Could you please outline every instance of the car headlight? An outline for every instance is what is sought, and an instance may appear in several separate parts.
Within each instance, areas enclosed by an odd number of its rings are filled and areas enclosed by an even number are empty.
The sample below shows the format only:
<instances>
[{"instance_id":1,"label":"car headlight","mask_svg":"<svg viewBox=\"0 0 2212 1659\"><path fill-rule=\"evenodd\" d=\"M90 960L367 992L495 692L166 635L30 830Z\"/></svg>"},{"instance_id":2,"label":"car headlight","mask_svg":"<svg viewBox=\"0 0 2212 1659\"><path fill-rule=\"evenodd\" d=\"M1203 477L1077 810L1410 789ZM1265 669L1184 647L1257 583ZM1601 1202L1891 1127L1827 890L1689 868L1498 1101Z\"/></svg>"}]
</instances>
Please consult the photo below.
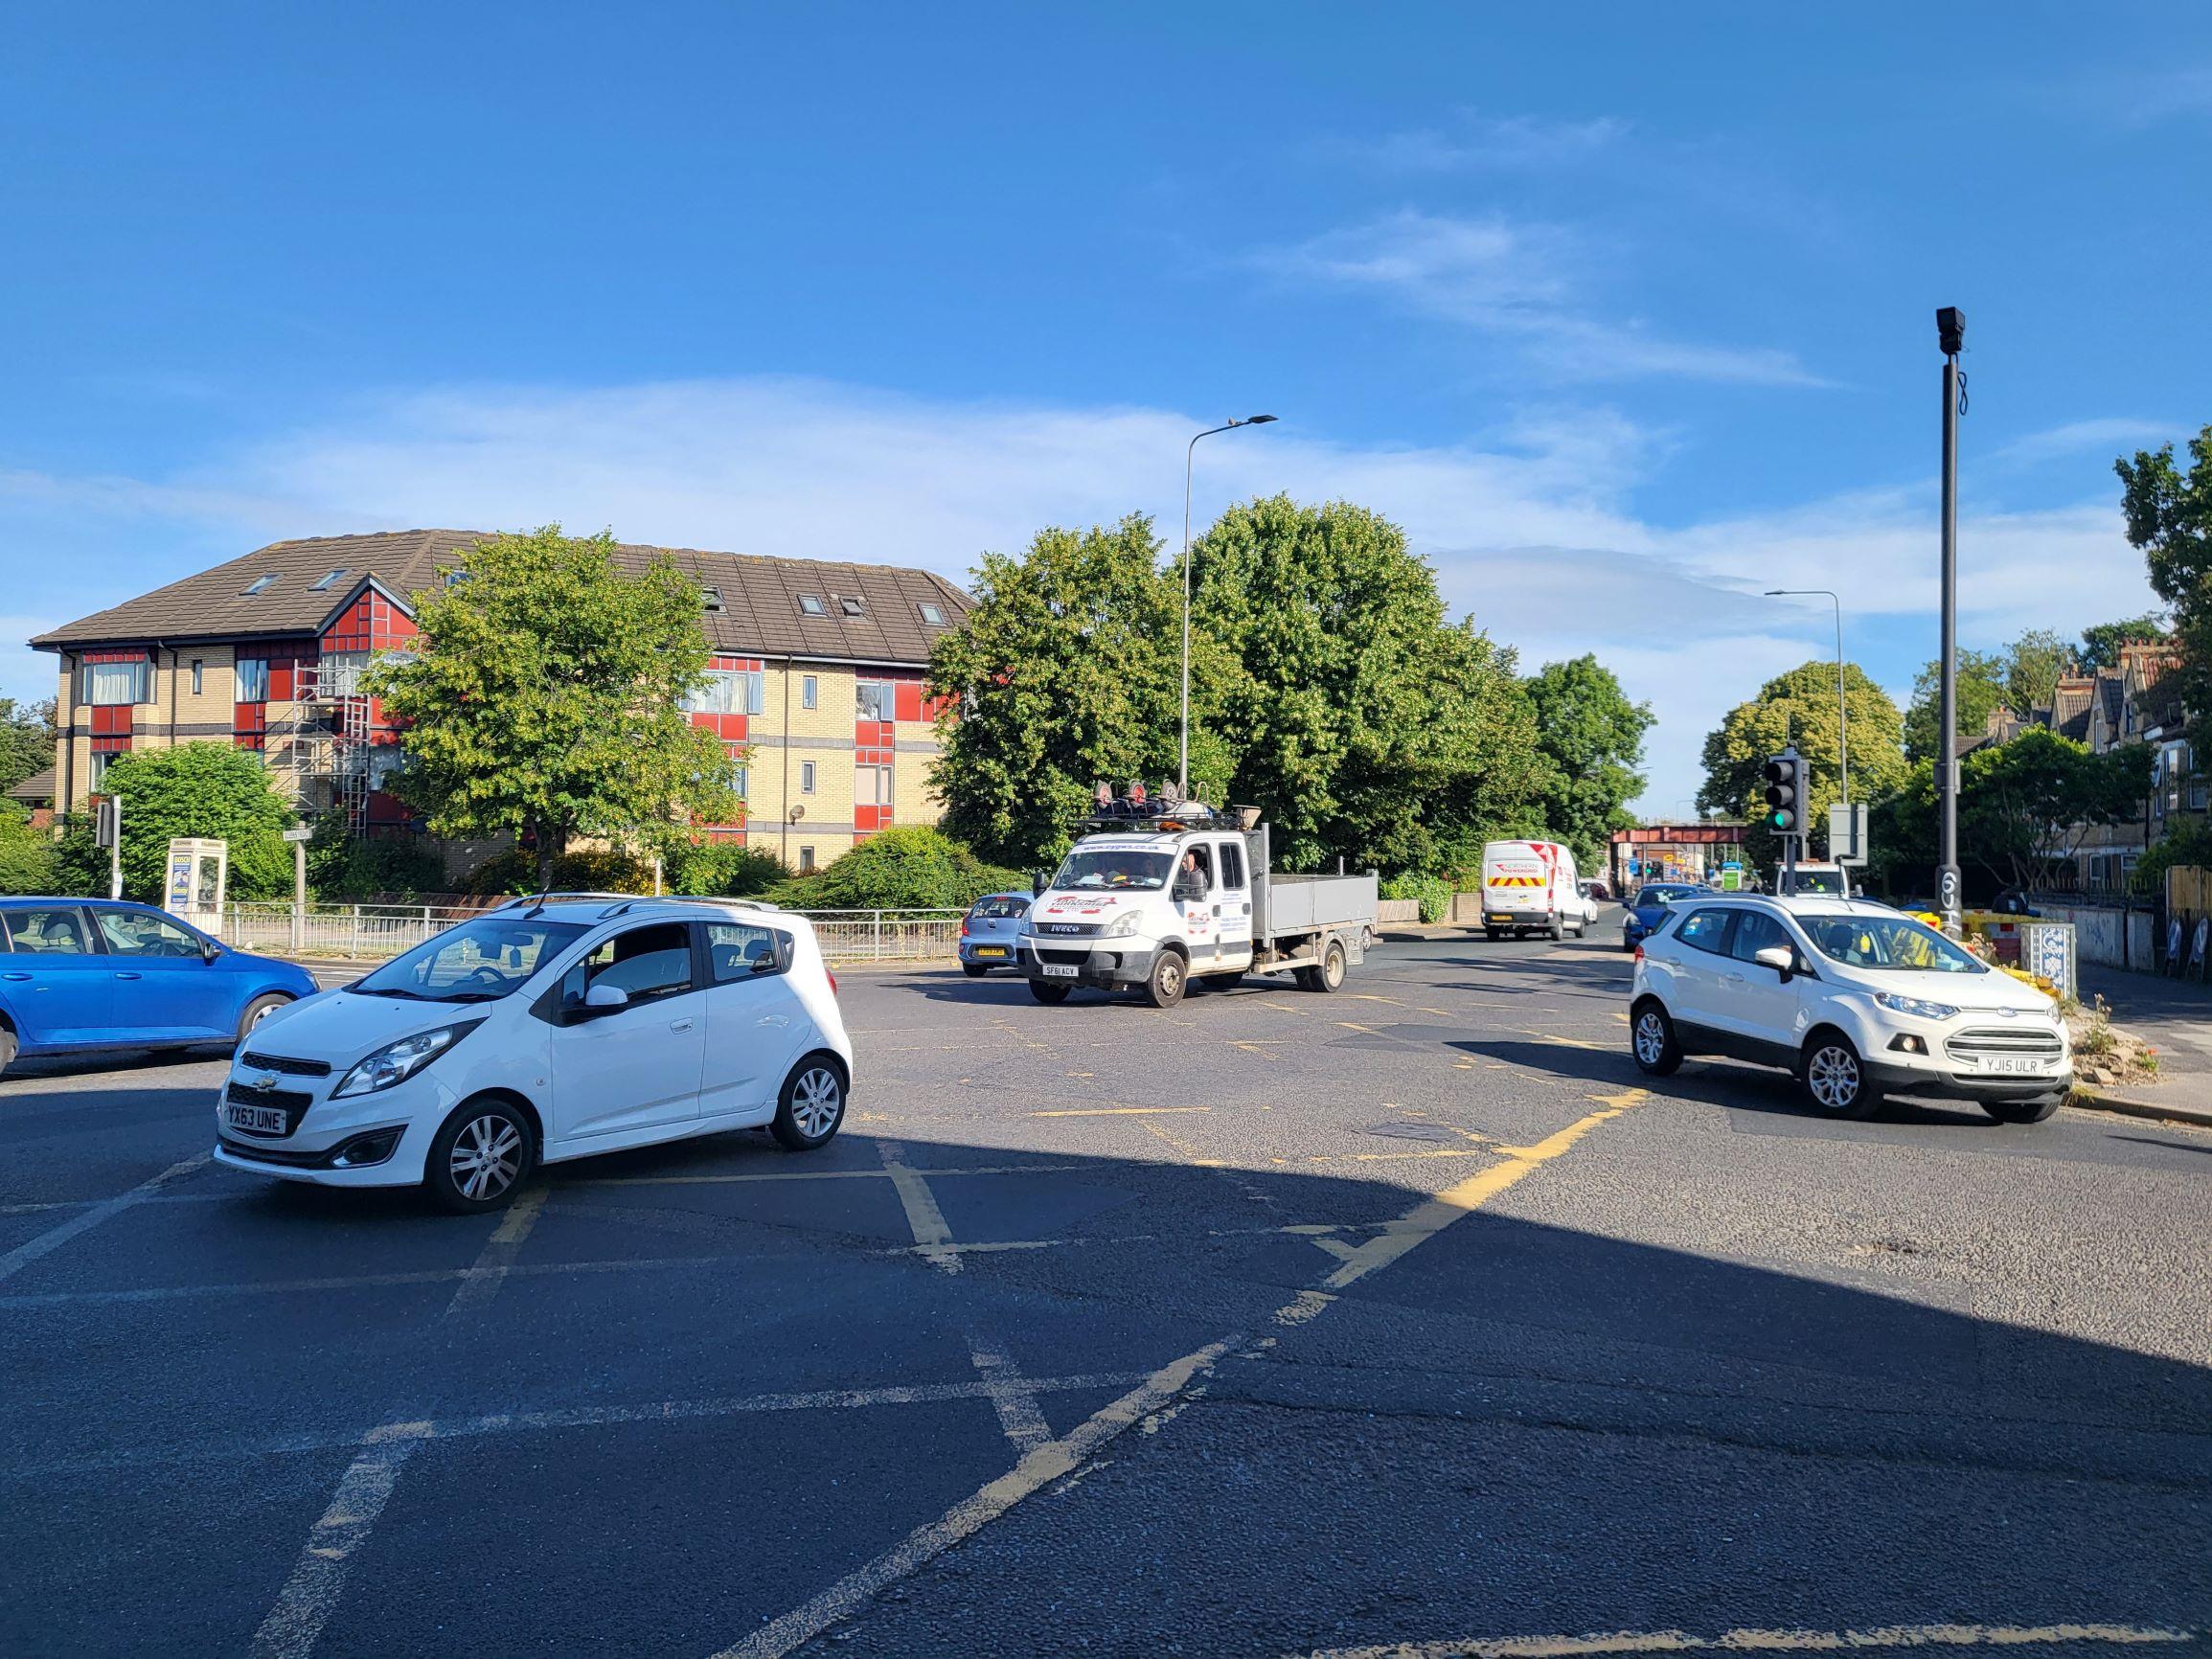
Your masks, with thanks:
<instances>
[{"instance_id":1,"label":"car headlight","mask_svg":"<svg viewBox=\"0 0 2212 1659\"><path fill-rule=\"evenodd\" d=\"M1138 932L1140 920L1138 913L1132 911L1123 915L1105 926L1102 931L1102 937L1120 938L1134 936Z\"/></svg>"},{"instance_id":2,"label":"car headlight","mask_svg":"<svg viewBox=\"0 0 2212 1659\"><path fill-rule=\"evenodd\" d=\"M423 1032L397 1040L370 1054L351 1068L331 1094L333 1099L363 1095L388 1089L409 1079L483 1021L475 1020Z\"/></svg>"},{"instance_id":3,"label":"car headlight","mask_svg":"<svg viewBox=\"0 0 2212 1659\"><path fill-rule=\"evenodd\" d=\"M1889 1011L1932 1020L1946 1020L1956 1016L1961 1010L1954 1006L1885 991L1876 991L1873 996L1877 1005Z\"/></svg>"}]
</instances>

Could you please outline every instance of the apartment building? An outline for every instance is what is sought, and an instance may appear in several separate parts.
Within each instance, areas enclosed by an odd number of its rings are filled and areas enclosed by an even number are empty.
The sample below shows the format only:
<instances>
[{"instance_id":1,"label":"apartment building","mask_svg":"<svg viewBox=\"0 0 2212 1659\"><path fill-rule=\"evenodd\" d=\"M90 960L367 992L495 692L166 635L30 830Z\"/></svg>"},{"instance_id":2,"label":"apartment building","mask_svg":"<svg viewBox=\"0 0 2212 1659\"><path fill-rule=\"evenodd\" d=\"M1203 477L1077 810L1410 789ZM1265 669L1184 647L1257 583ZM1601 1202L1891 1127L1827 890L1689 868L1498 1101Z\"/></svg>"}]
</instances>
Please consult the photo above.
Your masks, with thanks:
<instances>
[{"instance_id":1,"label":"apartment building","mask_svg":"<svg viewBox=\"0 0 2212 1659\"><path fill-rule=\"evenodd\" d=\"M281 541L36 637L31 644L58 657L56 805L81 810L117 753L194 740L227 741L261 753L306 812L341 814L358 831L405 825L408 813L387 785L405 759L399 737L361 683L368 662L414 639L414 597L466 571L468 549L486 533L433 530ZM746 815L711 832L772 849L796 870L820 864L890 825L934 822L930 778L939 744L924 684L931 641L962 621L971 602L956 585L920 569L623 545L617 557L634 570L665 553L699 583L713 671L689 708L729 746Z\"/></svg>"}]
</instances>

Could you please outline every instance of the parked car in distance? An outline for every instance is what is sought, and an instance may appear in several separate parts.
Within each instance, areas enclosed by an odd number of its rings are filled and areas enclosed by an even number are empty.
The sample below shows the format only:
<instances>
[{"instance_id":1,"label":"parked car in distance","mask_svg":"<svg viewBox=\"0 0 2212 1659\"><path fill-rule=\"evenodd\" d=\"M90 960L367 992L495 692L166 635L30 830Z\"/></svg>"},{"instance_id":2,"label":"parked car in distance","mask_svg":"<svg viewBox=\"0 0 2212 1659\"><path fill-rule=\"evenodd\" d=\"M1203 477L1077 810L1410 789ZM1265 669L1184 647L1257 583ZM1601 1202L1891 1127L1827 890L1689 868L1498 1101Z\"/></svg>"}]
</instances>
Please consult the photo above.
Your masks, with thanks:
<instances>
[{"instance_id":1,"label":"parked car in distance","mask_svg":"<svg viewBox=\"0 0 2212 1659\"><path fill-rule=\"evenodd\" d=\"M1585 877L1575 883L1582 925L1578 932L1586 932L1588 924L1596 920L1601 907L1600 882Z\"/></svg>"},{"instance_id":2,"label":"parked car in distance","mask_svg":"<svg viewBox=\"0 0 2212 1659\"><path fill-rule=\"evenodd\" d=\"M1588 896L1601 903L1611 902L1614 897L1609 879L1603 875L1593 875L1585 878L1585 883Z\"/></svg>"},{"instance_id":3,"label":"parked car in distance","mask_svg":"<svg viewBox=\"0 0 2212 1659\"><path fill-rule=\"evenodd\" d=\"M804 918L745 900L633 898L512 904L437 935L352 985L272 1017L238 1057L216 1110L218 1163L273 1177L340 1187L423 1186L442 1206L466 1214L504 1207L538 1164L748 1127L767 1128L789 1150L822 1147L839 1130L853 1083L852 1050L814 931Z\"/></svg>"},{"instance_id":4,"label":"parked car in distance","mask_svg":"<svg viewBox=\"0 0 2212 1659\"><path fill-rule=\"evenodd\" d=\"M964 972L970 978L981 977L994 966L1020 971L1017 942L1032 900L1031 893L1008 892L985 896L973 904L962 921L957 950Z\"/></svg>"},{"instance_id":5,"label":"parked car in distance","mask_svg":"<svg viewBox=\"0 0 2212 1659\"><path fill-rule=\"evenodd\" d=\"M0 898L0 1072L16 1057L237 1044L262 1020L289 1004L316 995L318 988L305 968L236 950L153 906L96 898Z\"/></svg>"},{"instance_id":6,"label":"parked car in distance","mask_svg":"<svg viewBox=\"0 0 2212 1659\"><path fill-rule=\"evenodd\" d=\"M1678 898L1703 894L1710 890L1693 883L1647 882L1638 888L1627 903L1623 922L1623 948L1630 950L1661 926L1669 912L1669 906Z\"/></svg>"},{"instance_id":7,"label":"parked car in distance","mask_svg":"<svg viewBox=\"0 0 2212 1659\"><path fill-rule=\"evenodd\" d=\"M2029 1125L2050 1117L2071 1086L2070 1043L2055 999L2032 986L1993 968L1934 930L1889 907L1826 897L1759 898L1713 894L1675 901L1676 922L1638 949L1630 1008L1631 1052L1639 1068L1654 1077L1672 1074L1687 1055L1722 1055L1790 1069L1816 1111L1855 1119L1870 1115L1891 1092L1971 1101L1999 1122Z\"/></svg>"}]
</instances>

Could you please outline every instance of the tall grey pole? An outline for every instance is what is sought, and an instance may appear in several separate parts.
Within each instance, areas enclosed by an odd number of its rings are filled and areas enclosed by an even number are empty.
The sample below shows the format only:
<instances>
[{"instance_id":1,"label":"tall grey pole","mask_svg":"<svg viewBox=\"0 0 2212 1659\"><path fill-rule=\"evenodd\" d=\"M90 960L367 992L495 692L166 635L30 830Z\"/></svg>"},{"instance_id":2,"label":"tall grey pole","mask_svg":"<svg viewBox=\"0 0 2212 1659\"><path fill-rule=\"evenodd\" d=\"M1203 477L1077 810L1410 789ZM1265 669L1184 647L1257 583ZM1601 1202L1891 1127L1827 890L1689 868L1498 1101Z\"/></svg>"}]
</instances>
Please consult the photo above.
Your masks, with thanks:
<instances>
[{"instance_id":1,"label":"tall grey pole","mask_svg":"<svg viewBox=\"0 0 2212 1659\"><path fill-rule=\"evenodd\" d=\"M1939 905L1945 931L1954 939L1962 935L1963 923L1957 847L1956 614L1957 427L1960 382L1958 353L1963 345L1963 314L1952 307L1938 312L1939 338L1945 356L1942 379L1940 689L1941 741L1938 790L1940 808Z\"/></svg>"},{"instance_id":2,"label":"tall grey pole","mask_svg":"<svg viewBox=\"0 0 2212 1659\"><path fill-rule=\"evenodd\" d=\"M1848 779L1848 739L1845 664L1839 596L1832 590L1766 590L1766 597L1828 597L1835 610L1839 740L1839 784L1841 801L1848 807L1850 802Z\"/></svg>"},{"instance_id":3,"label":"tall grey pole","mask_svg":"<svg viewBox=\"0 0 2212 1659\"><path fill-rule=\"evenodd\" d=\"M1232 419L1224 424L1199 432L1191 439L1186 450L1186 493L1183 531L1182 571L1183 601L1178 776L1178 796L1189 799L1188 752L1192 589L1191 561L1191 522L1195 445L1199 439L1246 425L1272 423L1277 418L1271 415L1259 415L1242 420Z\"/></svg>"}]
</instances>

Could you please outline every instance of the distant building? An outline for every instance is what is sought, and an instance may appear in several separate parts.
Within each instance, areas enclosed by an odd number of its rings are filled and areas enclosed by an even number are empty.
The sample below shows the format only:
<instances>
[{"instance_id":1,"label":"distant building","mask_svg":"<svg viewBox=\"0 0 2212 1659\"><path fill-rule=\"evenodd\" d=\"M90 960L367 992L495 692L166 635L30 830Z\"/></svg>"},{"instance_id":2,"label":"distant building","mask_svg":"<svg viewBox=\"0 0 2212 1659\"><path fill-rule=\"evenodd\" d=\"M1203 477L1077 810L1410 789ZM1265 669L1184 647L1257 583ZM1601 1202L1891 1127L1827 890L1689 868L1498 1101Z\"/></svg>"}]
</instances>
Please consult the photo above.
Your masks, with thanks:
<instances>
[{"instance_id":1,"label":"distant building","mask_svg":"<svg viewBox=\"0 0 2212 1659\"><path fill-rule=\"evenodd\" d=\"M361 683L369 661L415 638L414 597L458 567L484 533L433 530L282 541L41 635L30 643L59 657L57 765L49 786L56 804L80 810L116 754L194 740L225 740L262 753L307 813L340 813L356 831L406 823L407 811L386 786L404 760L398 735ZM973 602L961 589L925 570L624 545L617 557L635 570L665 551L703 588L701 625L715 650L709 682L687 707L750 762L732 761L745 817L712 833L766 847L795 869L820 864L891 824L935 822L930 782L939 745L923 687L933 639L961 623Z\"/></svg>"}]
</instances>

